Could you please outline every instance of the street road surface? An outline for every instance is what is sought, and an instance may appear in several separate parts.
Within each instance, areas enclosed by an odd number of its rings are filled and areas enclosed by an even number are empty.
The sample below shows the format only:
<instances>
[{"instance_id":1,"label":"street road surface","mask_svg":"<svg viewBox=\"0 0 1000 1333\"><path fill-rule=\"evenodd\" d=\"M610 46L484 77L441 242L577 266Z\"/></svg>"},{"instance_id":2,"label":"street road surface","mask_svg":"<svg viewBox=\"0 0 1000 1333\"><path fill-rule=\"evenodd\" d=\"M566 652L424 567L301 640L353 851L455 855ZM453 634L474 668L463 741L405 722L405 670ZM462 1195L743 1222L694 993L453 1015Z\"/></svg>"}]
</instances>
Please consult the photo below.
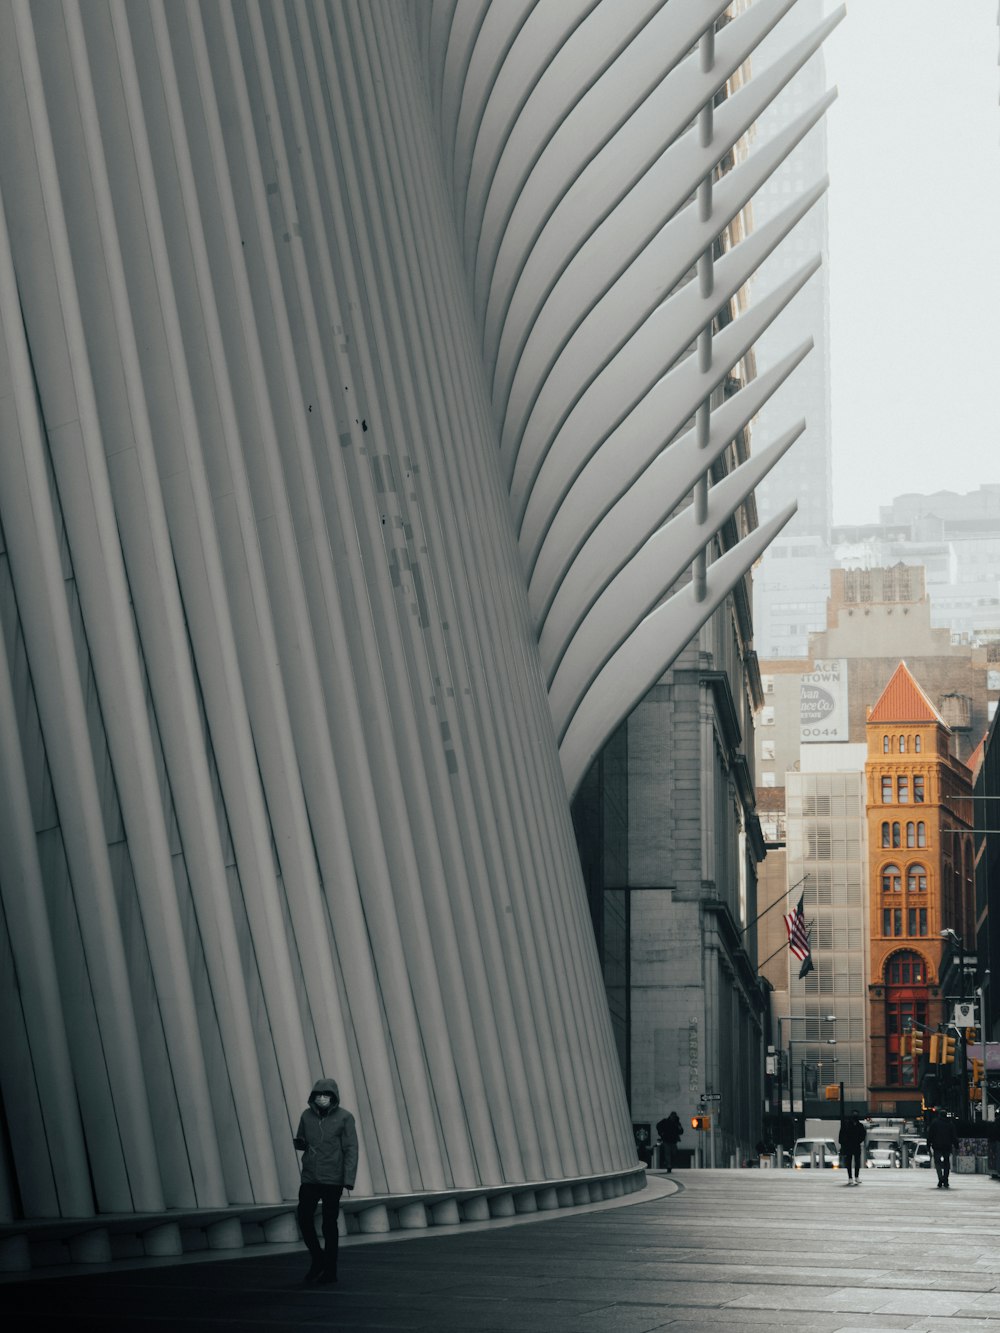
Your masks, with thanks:
<instances>
[{"instance_id":1,"label":"street road surface","mask_svg":"<svg viewBox=\"0 0 1000 1333\"><path fill-rule=\"evenodd\" d=\"M933 1170L864 1171L862 1187L848 1189L843 1171L682 1171L654 1180L643 1202L481 1230L468 1227L382 1243L352 1238L342 1248L341 1285L328 1289L295 1285L307 1265L303 1251L265 1246L238 1260L192 1262L10 1284L0 1287L5 1329L99 1330L103 1333L274 1333L306 1328L351 1333L422 1331L436 1333L706 1333L710 1330L909 1330L913 1333L1000 1333L1000 1181L953 1174L950 1191L937 1190Z\"/></svg>"}]
</instances>

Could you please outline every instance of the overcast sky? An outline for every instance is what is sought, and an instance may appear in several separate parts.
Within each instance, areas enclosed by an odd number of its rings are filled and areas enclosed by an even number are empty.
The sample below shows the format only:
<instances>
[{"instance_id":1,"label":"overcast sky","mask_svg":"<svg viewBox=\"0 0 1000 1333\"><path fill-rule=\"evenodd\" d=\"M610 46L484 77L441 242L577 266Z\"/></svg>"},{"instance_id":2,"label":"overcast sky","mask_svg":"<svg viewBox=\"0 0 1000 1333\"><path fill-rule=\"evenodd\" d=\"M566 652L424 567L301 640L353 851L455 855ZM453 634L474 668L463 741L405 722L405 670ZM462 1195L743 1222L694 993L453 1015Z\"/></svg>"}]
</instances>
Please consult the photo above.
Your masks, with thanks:
<instances>
[{"instance_id":1,"label":"overcast sky","mask_svg":"<svg viewBox=\"0 0 1000 1333\"><path fill-rule=\"evenodd\" d=\"M832 368L834 520L842 523L878 521L878 505L905 491L972 490L986 482L1000 483L1000 129L997 0L849 0L847 17L824 45L828 79L840 94L827 116L830 172L830 269Z\"/></svg>"}]
</instances>

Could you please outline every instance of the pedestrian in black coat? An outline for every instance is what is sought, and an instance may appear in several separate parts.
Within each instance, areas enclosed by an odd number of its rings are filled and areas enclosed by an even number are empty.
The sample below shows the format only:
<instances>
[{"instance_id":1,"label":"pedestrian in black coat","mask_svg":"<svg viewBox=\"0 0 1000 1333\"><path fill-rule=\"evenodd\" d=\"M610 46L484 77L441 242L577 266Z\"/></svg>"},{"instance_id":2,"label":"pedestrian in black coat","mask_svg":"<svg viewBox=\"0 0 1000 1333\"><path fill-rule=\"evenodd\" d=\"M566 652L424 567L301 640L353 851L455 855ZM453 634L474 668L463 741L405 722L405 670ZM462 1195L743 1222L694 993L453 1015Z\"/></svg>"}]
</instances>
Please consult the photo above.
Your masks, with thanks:
<instances>
[{"instance_id":1,"label":"pedestrian in black coat","mask_svg":"<svg viewBox=\"0 0 1000 1333\"><path fill-rule=\"evenodd\" d=\"M862 1146L868 1132L857 1112L853 1112L842 1121L839 1136L841 1155L848 1173L848 1184L860 1185L861 1181L860 1175Z\"/></svg>"},{"instance_id":2,"label":"pedestrian in black coat","mask_svg":"<svg viewBox=\"0 0 1000 1333\"><path fill-rule=\"evenodd\" d=\"M952 1153L958 1142L958 1137L954 1123L946 1114L942 1113L934 1119L928 1130L927 1137L933 1156L938 1179L938 1188L950 1188L949 1179Z\"/></svg>"},{"instance_id":3,"label":"pedestrian in black coat","mask_svg":"<svg viewBox=\"0 0 1000 1333\"><path fill-rule=\"evenodd\" d=\"M675 1150L684 1130L676 1111L672 1111L669 1115L658 1122L656 1127L663 1149L663 1157L667 1172L672 1173Z\"/></svg>"}]
</instances>

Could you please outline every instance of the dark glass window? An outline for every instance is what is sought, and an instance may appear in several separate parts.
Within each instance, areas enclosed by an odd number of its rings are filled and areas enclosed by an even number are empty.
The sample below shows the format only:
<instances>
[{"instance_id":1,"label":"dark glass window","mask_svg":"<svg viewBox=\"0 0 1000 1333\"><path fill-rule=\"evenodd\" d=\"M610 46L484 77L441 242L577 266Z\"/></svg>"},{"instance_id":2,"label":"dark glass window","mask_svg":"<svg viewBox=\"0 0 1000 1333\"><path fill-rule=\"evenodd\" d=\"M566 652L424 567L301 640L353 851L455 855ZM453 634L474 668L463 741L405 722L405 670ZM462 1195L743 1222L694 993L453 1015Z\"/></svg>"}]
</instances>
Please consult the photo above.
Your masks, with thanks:
<instances>
[{"instance_id":1,"label":"dark glass window","mask_svg":"<svg viewBox=\"0 0 1000 1333\"><path fill-rule=\"evenodd\" d=\"M890 825L888 821L884 821L881 826L881 844L883 848L888 848L890 845Z\"/></svg>"}]
</instances>

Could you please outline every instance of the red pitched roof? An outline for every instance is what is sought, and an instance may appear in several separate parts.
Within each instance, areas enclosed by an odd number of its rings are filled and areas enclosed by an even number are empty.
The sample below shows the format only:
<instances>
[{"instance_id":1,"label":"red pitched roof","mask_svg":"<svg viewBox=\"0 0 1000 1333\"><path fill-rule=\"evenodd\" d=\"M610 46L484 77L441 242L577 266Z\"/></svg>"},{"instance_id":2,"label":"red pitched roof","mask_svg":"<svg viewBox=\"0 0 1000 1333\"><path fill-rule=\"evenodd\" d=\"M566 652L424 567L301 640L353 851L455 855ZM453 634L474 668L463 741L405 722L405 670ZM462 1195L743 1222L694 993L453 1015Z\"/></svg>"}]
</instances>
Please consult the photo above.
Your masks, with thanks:
<instances>
[{"instance_id":1,"label":"red pitched roof","mask_svg":"<svg viewBox=\"0 0 1000 1333\"><path fill-rule=\"evenodd\" d=\"M984 759L985 755L987 735L985 733L982 738L966 761L966 766L970 769L974 780L978 777L978 773Z\"/></svg>"},{"instance_id":2,"label":"red pitched roof","mask_svg":"<svg viewBox=\"0 0 1000 1333\"><path fill-rule=\"evenodd\" d=\"M868 716L868 722L880 724L895 723L934 723L947 726L923 690L911 674L905 662L901 661Z\"/></svg>"}]
</instances>

